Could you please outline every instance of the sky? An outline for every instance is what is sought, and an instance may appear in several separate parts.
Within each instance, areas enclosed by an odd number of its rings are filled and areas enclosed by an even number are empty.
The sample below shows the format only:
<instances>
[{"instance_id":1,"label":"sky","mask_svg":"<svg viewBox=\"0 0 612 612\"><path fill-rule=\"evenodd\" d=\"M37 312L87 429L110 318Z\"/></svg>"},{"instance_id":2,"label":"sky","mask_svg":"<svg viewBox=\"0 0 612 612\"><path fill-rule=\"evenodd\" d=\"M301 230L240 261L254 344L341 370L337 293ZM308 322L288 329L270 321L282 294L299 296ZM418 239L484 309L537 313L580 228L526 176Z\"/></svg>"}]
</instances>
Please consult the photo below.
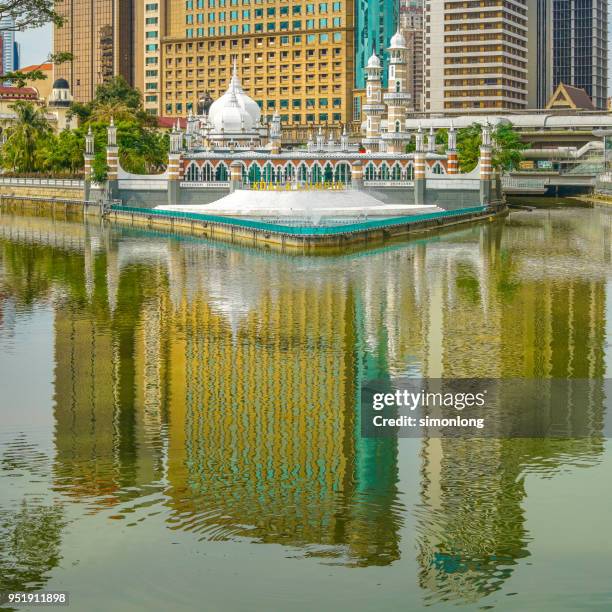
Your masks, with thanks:
<instances>
[{"instance_id":1,"label":"sky","mask_svg":"<svg viewBox=\"0 0 612 612\"><path fill-rule=\"evenodd\" d=\"M41 28L16 33L16 40L21 44L21 66L44 63L52 49L52 28L50 24Z\"/></svg>"}]
</instances>

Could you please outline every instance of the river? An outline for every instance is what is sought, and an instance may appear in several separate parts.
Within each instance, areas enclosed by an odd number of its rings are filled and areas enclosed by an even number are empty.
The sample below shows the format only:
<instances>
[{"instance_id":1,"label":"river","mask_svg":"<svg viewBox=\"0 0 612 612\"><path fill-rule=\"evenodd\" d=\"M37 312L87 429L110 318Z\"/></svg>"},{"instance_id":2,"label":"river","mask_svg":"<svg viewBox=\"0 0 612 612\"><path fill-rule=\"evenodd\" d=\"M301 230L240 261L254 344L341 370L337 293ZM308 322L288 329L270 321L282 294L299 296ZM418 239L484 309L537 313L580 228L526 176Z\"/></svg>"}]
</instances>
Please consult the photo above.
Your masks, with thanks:
<instances>
[{"instance_id":1,"label":"river","mask_svg":"<svg viewBox=\"0 0 612 612\"><path fill-rule=\"evenodd\" d=\"M356 409L363 382L407 376L439 377L604 378L612 371L612 207L517 211L506 218L342 256L303 257L59 217L0 211L0 589L69 591L72 610L87 611L456 609L547 610L612 609L612 486L612 445L603 437L568 440L362 439Z\"/></svg>"}]
</instances>

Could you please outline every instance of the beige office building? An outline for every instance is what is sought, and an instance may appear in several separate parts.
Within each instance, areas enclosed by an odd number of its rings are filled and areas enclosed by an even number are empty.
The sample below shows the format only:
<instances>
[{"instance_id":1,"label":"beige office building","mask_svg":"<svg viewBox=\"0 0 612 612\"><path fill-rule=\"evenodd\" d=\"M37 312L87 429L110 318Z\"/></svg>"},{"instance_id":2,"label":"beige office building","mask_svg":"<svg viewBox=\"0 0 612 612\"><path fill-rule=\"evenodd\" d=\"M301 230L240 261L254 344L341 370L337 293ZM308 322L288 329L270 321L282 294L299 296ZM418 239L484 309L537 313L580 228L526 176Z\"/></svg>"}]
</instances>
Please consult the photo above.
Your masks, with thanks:
<instances>
[{"instance_id":1,"label":"beige office building","mask_svg":"<svg viewBox=\"0 0 612 612\"><path fill-rule=\"evenodd\" d=\"M425 110L431 112L463 112L482 109L502 109L506 110L527 108L528 80L527 0L426 0L425 11Z\"/></svg>"},{"instance_id":2,"label":"beige office building","mask_svg":"<svg viewBox=\"0 0 612 612\"><path fill-rule=\"evenodd\" d=\"M185 116L198 110L198 102L208 94L213 99L220 97L227 89L235 60L245 92L259 103L265 116L271 117L277 111L285 125L336 124L351 121L354 71L353 20L353 0L321 2L290 2L285 0L159 0L141 3L136 12L136 84L143 92L145 108L148 112L165 116Z\"/></svg>"}]
</instances>

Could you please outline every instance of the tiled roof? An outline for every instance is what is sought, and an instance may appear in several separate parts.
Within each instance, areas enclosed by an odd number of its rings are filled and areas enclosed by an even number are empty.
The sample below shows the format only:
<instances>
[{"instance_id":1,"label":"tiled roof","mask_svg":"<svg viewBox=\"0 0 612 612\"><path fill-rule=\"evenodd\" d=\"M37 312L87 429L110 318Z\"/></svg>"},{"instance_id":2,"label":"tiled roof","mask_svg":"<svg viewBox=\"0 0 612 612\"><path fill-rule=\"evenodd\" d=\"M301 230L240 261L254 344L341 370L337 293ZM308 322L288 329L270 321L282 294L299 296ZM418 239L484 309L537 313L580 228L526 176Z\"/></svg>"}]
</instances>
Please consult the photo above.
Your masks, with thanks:
<instances>
[{"instance_id":1,"label":"tiled roof","mask_svg":"<svg viewBox=\"0 0 612 612\"><path fill-rule=\"evenodd\" d=\"M38 99L38 94L37 90L31 87L25 87L21 88L5 86L0 86L0 98L5 99Z\"/></svg>"},{"instance_id":2,"label":"tiled roof","mask_svg":"<svg viewBox=\"0 0 612 612\"><path fill-rule=\"evenodd\" d=\"M171 128L175 127L177 122L177 118L173 117L168 117L158 116L157 121L158 127L171 129ZM185 129L187 125L187 118L178 118L180 129Z\"/></svg>"}]
</instances>

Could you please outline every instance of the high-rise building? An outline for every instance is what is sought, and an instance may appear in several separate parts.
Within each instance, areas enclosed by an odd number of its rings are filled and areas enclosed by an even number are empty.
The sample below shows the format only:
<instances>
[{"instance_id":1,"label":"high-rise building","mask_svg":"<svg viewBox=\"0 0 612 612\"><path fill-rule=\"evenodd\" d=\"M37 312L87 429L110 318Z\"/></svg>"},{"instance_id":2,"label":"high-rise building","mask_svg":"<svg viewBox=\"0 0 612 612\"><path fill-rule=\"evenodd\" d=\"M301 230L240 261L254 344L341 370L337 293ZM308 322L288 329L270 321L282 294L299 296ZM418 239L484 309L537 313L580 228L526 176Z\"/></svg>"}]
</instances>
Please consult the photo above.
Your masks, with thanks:
<instances>
[{"instance_id":1,"label":"high-rise building","mask_svg":"<svg viewBox=\"0 0 612 612\"><path fill-rule=\"evenodd\" d=\"M54 28L54 53L69 52L73 54L74 60L55 66L55 78L65 78L70 84L75 100L82 102L90 100L94 97L96 87L116 75L122 75L128 83L134 84L134 16L136 0L65 0L57 6L57 11L67 20L62 28Z\"/></svg>"},{"instance_id":2,"label":"high-rise building","mask_svg":"<svg viewBox=\"0 0 612 612\"><path fill-rule=\"evenodd\" d=\"M583 89L589 94L596 108L606 109L607 89L608 17L607 0L552 0L552 46L553 50L552 67L552 90L561 83ZM540 61L534 57L534 61Z\"/></svg>"},{"instance_id":3,"label":"high-rise building","mask_svg":"<svg viewBox=\"0 0 612 612\"><path fill-rule=\"evenodd\" d=\"M151 114L161 114L162 93L161 88L162 68L161 55L162 51L160 39L165 30L165 12L166 0L148 1L144 0L137 3L135 14L135 37L134 54L135 84L142 91L145 110Z\"/></svg>"},{"instance_id":4,"label":"high-rise building","mask_svg":"<svg viewBox=\"0 0 612 612\"><path fill-rule=\"evenodd\" d=\"M527 0L434 0L425 0L425 110L432 112L464 112L476 109L522 109L527 107Z\"/></svg>"},{"instance_id":5,"label":"high-rise building","mask_svg":"<svg viewBox=\"0 0 612 612\"><path fill-rule=\"evenodd\" d=\"M152 15L160 27L155 31L153 23L147 25L144 38L144 59L151 58L150 71L154 72L155 48L145 46L159 44L158 92L158 110L164 116L183 116L195 110L208 93L214 100L224 93L228 86L235 60L245 92L258 102L267 118L278 112L284 125L331 124L345 123L352 119L352 101L354 74L354 5L352 0L340 0L325 2L298 2L251 0L170 0L158 15ZM145 102L154 108L153 91L153 76L149 77L144 72Z\"/></svg>"},{"instance_id":6,"label":"high-rise building","mask_svg":"<svg viewBox=\"0 0 612 612\"><path fill-rule=\"evenodd\" d=\"M405 39L407 51L407 57L409 58L407 92L411 94L412 102L415 110L422 110L424 105L423 79L424 69L424 11L423 0L400 0L399 9L399 27Z\"/></svg>"},{"instance_id":7,"label":"high-rise building","mask_svg":"<svg viewBox=\"0 0 612 612\"><path fill-rule=\"evenodd\" d=\"M0 19L1 62L1 73L3 74L15 70L15 44L14 19L9 16L5 16Z\"/></svg>"},{"instance_id":8,"label":"high-rise building","mask_svg":"<svg viewBox=\"0 0 612 612\"><path fill-rule=\"evenodd\" d=\"M387 87L388 67L388 56L386 52L391 38L397 31L398 20L396 0L355 0L355 88L364 89L366 85L366 66L369 58L373 52L382 59L382 86Z\"/></svg>"},{"instance_id":9,"label":"high-rise building","mask_svg":"<svg viewBox=\"0 0 612 612\"><path fill-rule=\"evenodd\" d=\"M552 81L553 54L552 50L553 12L553 0L534 0L528 3L528 20L529 24L528 41L528 57L535 60L528 62L528 108L545 108L553 90Z\"/></svg>"}]
</instances>

